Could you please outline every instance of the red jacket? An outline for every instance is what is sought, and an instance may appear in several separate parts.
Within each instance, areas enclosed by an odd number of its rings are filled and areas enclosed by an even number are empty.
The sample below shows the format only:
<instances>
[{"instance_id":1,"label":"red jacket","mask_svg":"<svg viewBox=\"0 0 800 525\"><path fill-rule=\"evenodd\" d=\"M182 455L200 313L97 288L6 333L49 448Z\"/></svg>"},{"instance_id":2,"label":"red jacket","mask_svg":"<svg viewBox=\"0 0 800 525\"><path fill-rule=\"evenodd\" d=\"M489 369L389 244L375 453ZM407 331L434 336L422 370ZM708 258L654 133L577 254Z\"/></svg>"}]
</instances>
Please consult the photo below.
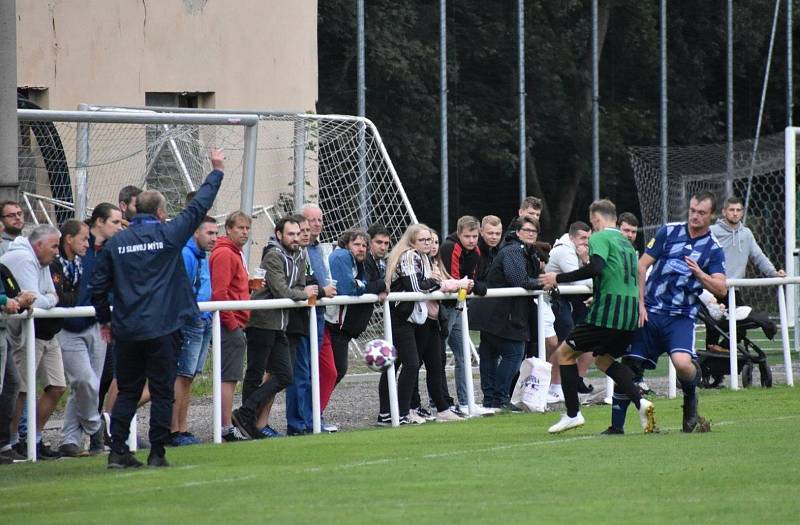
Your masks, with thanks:
<instances>
[{"instance_id":1,"label":"red jacket","mask_svg":"<svg viewBox=\"0 0 800 525\"><path fill-rule=\"evenodd\" d=\"M239 247L226 237L219 237L209 259L211 277L212 301L245 300L250 300L248 274L244 263L243 254ZM222 325L229 331L245 327L250 316L250 311L220 311Z\"/></svg>"}]
</instances>

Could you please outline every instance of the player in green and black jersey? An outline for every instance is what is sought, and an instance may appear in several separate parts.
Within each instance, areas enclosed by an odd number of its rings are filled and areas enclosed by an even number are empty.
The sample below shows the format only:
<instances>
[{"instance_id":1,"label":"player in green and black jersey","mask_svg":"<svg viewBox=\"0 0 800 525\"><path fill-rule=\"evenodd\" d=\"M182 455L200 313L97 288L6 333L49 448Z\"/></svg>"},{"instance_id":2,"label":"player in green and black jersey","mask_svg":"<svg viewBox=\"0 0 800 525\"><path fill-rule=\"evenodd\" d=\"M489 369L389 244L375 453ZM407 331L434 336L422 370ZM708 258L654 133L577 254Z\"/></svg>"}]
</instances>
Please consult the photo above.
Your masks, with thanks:
<instances>
[{"instance_id":1,"label":"player in green and black jersey","mask_svg":"<svg viewBox=\"0 0 800 525\"><path fill-rule=\"evenodd\" d=\"M642 398L639 390L634 384L632 371L625 365L614 360L624 355L638 326L637 254L631 243L616 227L616 208L612 202L604 199L593 202L589 209L591 223L595 232L589 239L589 264L573 272L558 274L550 273L542 275L539 282L546 288L552 288L559 282L570 282L588 278L593 278L593 300L585 322L577 325L556 352L561 374L563 392L567 411L556 424L549 428L549 433L558 433L584 425L585 421L579 410L577 386L579 376L576 361L580 353L593 352L596 366L614 380L618 389L628 395L639 411L642 425L646 433L652 432L655 426L653 404Z\"/></svg>"}]
</instances>

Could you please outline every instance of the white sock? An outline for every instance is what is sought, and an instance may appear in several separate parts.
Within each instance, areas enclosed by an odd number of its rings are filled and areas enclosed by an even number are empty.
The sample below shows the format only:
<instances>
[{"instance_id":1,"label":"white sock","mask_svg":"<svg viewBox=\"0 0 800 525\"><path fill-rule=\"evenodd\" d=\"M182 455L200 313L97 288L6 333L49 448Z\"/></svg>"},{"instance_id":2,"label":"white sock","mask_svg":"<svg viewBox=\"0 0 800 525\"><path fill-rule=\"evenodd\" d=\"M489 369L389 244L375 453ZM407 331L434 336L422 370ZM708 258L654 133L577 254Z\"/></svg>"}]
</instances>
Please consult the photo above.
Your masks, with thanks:
<instances>
[{"instance_id":1,"label":"white sock","mask_svg":"<svg viewBox=\"0 0 800 525\"><path fill-rule=\"evenodd\" d=\"M554 394L563 395L561 384L551 384L549 388L549 393Z\"/></svg>"}]
</instances>

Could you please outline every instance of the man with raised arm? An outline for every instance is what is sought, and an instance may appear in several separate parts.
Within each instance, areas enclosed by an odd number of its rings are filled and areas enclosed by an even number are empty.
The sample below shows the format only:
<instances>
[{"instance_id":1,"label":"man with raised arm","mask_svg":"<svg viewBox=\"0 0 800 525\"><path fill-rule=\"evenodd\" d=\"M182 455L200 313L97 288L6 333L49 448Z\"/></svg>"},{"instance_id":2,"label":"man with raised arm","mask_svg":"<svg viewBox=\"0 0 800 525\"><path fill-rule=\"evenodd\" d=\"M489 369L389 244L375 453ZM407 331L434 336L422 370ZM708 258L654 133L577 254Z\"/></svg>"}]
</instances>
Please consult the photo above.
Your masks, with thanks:
<instances>
[{"instance_id":1,"label":"man with raised arm","mask_svg":"<svg viewBox=\"0 0 800 525\"><path fill-rule=\"evenodd\" d=\"M128 229L112 237L98 255L95 271L91 281L92 301L107 339L112 331L116 342L116 367L119 393L111 415L112 450L108 458L108 468L129 468L142 466L129 449L127 443L129 428L144 386L148 382L151 395L151 407L149 436L151 448L147 463L152 467L166 467L165 445L169 439L181 326L200 315L180 252L212 206L223 179L223 154L217 149L211 155L212 170L191 203L171 221L167 223L166 200L162 194L153 190L142 192L137 199L137 213ZM113 293L114 308L112 313L109 298L109 292Z\"/></svg>"}]
</instances>

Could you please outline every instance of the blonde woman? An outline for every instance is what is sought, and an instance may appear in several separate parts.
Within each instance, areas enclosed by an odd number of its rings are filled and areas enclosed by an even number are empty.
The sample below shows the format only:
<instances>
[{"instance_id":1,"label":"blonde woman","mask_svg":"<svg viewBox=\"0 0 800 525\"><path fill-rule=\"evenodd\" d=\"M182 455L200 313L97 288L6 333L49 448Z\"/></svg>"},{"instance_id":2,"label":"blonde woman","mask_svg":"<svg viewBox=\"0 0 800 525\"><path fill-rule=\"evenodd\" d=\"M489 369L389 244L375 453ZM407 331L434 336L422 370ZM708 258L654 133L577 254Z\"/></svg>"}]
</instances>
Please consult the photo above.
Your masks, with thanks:
<instances>
[{"instance_id":1,"label":"blonde woman","mask_svg":"<svg viewBox=\"0 0 800 525\"><path fill-rule=\"evenodd\" d=\"M427 304L423 301L419 303L409 302L391 302L392 329L393 343L397 350L398 356L395 366L400 368L398 383L398 399L401 424L422 424L425 420L409 410L412 393L418 378L420 359L416 342L416 323L427 321ZM422 224L410 225L388 257L386 281L391 292L421 292L428 293L439 289L441 279L433 277L429 256L432 240L431 229ZM378 419L378 425L387 425L391 423L389 406L387 371L381 374L379 386L380 409ZM421 308L423 315L412 318L416 307L418 315Z\"/></svg>"},{"instance_id":2,"label":"blonde woman","mask_svg":"<svg viewBox=\"0 0 800 525\"><path fill-rule=\"evenodd\" d=\"M435 418L421 405L417 381L414 385L411 405L415 410L416 414L428 420L435 419L439 422L456 421L462 419L451 410L444 369L445 361L442 357L443 341L441 326L441 310L439 301L426 301L427 309L427 318L425 323L415 326L416 342L420 360L424 364L426 371L426 385L431 403L435 406L437 413ZM439 255L439 237L437 232L431 228L432 243L428 256L430 261L432 278L440 280L440 291L447 292L457 291L460 287L467 288L471 285L471 280L467 279L457 280L452 279L447 273Z\"/></svg>"}]
</instances>

